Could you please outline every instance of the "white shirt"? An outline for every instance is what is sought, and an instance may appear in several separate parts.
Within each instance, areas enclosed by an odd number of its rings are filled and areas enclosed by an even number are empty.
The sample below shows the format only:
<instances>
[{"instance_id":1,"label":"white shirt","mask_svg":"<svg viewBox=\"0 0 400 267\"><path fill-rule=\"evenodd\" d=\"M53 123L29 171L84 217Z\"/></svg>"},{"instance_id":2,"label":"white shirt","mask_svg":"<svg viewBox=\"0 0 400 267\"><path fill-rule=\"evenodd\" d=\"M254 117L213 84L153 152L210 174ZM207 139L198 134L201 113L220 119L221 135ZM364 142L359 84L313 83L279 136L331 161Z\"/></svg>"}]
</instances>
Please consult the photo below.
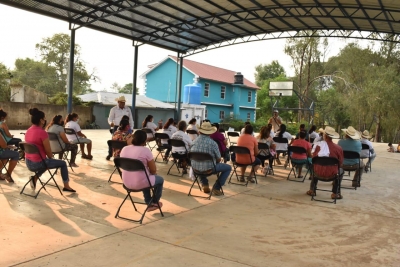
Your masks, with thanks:
<instances>
[{"instance_id":1,"label":"white shirt","mask_svg":"<svg viewBox=\"0 0 400 267\"><path fill-rule=\"evenodd\" d=\"M108 119L108 122L111 126L111 123L114 123L114 125L118 126L123 116L126 115L129 117L129 121L130 125L132 128L133 130L134 124L131 111L131 109L130 108L125 106L122 110L118 106L114 106L110 111Z\"/></svg>"},{"instance_id":2,"label":"white shirt","mask_svg":"<svg viewBox=\"0 0 400 267\"><path fill-rule=\"evenodd\" d=\"M371 150L371 157L375 157L376 156L374 150L372 143L372 141L371 143L368 139L362 138L360 139L362 140L360 140L362 144L367 144L369 146L369 150L365 149L361 150L360 157L364 157L365 158L369 157L369 153Z\"/></svg>"},{"instance_id":3,"label":"white shirt","mask_svg":"<svg viewBox=\"0 0 400 267\"><path fill-rule=\"evenodd\" d=\"M186 148L186 149L189 153L190 148L193 144L192 140L191 139L187 134L182 131L179 130L172 135L171 139L175 139L184 141ZM186 152L184 148L182 147L172 147L172 151L173 153L178 152Z\"/></svg>"},{"instance_id":4,"label":"white shirt","mask_svg":"<svg viewBox=\"0 0 400 267\"><path fill-rule=\"evenodd\" d=\"M284 151L288 149L288 144L284 143L276 143L276 149L274 150L279 151L279 150ZM288 140L289 144L290 142L293 138L291 134L285 131L282 136L282 138L286 138ZM276 133L275 137L279 137L279 133Z\"/></svg>"},{"instance_id":5,"label":"white shirt","mask_svg":"<svg viewBox=\"0 0 400 267\"><path fill-rule=\"evenodd\" d=\"M79 125L76 121L72 121L72 120L66 123L65 128L69 128L73 129L77 133L81 131L81 129ZM71 142L75 141L77 138L75 134L69 134L71 135L67 134L67 139Z\"/></svg>"},{"instance_id":6,"label":"white shirt","mask_svg":"<svg viewBox=\"0 0 400 267\"><path fill-rule=\"evenodd\" d=\"M194 131L198 132L197 126L192 124L189 124L187 128L187 130L196 130ZM194 141L198 136L197 134L188 134L192 141Z\"/></svg>"},{"instance_id":7,"label":"white shirt","mask_svg":"<svg viewBox=\"0 0 400 267\"><path fill-rule=\"evenodd\" d=\"M280 124L278 124L278 122L279 120L281 124L282 122L282 118L279 116L275 117L277 118L272 117L270 118L269 123L272 124L272 128L274 132L277 132L279 129Z\"/></svg>"},{"instance_id":8,"label":"white shirt","mask_svg":"<svg viewBox=\"0 0 400 267\"><path fill-rule=\"evenodd\" d=\"M169 134L168 135L170 139L174 133L177 132L177 128L175 126L171 125L167 128L169 129L163 129L163 133ZM161 139L161 143L164 144L168 144L168 139Z\"/></svg>"},{"instance_id":9,"label":"white shirt","mask_svg":"<svg viewBox=\"0 0 400 267\"><path fill-rule=\"evenodd\" d=\"M309 138L314 138L314 139L318 137L320 135L314 131L310 134L309 133Z\"/></svg>"}]
</instances>

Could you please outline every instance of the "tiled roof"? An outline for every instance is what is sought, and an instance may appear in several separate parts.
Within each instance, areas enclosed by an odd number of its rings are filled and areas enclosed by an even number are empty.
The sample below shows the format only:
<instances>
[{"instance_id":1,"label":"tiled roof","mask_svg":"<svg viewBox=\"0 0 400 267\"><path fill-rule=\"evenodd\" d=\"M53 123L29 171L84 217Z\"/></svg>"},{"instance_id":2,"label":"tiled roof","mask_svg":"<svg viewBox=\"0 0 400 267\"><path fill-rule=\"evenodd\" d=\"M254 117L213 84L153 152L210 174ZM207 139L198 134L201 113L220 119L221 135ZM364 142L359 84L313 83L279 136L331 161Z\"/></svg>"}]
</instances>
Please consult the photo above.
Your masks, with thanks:
<instances>
[{"instance_id":1,"label":"tiled roof","mask_svg":"<svg viewBox=\"0 0 400 267\"><path fill-rule=\"evenodd\" d=\"M211 80L232 84L234 83L234 76L237 72L229 70L198 62L190 60L183 58L183 67L184 67L201 78ZM259 87L250 81L245 78L243 80L245 86L252 88L259 89ZM176 62L177 58L174 56L168 56Z\"/></svg>"}]
</instances>

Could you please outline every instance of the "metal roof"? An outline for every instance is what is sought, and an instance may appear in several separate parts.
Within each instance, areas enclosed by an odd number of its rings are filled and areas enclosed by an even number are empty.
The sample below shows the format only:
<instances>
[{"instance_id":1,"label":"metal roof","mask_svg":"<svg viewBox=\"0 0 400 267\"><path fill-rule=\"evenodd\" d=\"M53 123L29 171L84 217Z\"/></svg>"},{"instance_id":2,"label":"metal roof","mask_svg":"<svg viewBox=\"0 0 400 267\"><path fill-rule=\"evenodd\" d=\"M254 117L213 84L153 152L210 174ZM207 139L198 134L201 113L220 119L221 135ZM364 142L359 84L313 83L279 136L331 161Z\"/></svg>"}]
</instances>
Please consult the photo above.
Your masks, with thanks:
<instances>
[{"instance_id":1,"label":"metal roof","mask_svg":"<svg viewBox=\"0 0 400 267\"><path fill-rule=\"evenodd\" d=\"M124 94L109 92L94 92L82 95L77 95L81 100L85 102L94 102L109 106L116 106L117 102L116 99L120 96L124 96L126 100L126 106L132 106L132 94ZM171 109L175 109L175 106L164 102L160 101L141 95L136 95L136 103L135 107L140 108L152 108Z\"/></svg>"},{"instance_id":2,"label":"metal roof","mask_svg":"<svg viewBox=\"0 0 400 267\"><path fill-rule=\"evenodd\" d=\"M160 47L188 55L219 47L246 42L270 39L319 35L380 40L391 40L392 35L400 34L400 0L195 0L170 0L166 1L154 0L0 0L1 3L59 19L69 22L74 29L85 27L105 32L133 40L136 45L147 44Z\"/></svg>"}]
</instances>

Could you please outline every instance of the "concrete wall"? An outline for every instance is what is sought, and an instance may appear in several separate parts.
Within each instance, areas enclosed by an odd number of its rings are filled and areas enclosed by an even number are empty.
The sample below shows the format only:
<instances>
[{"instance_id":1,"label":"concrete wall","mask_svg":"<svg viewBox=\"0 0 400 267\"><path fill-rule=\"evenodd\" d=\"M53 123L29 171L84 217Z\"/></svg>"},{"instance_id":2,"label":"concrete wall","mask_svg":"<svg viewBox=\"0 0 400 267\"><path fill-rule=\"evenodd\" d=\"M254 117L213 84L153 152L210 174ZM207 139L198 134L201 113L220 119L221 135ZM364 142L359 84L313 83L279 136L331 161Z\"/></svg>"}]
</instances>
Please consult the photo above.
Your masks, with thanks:
<instances>
[{"instance_id":1,"label":"concrete wall","mask_svg":"<svg viewBox=\"0 0 400 267\"><path fill-rule=\"evenodd\" d=\"M67 113L67 107L65 106L44 104L20 103L12 102L0 102L0 106L7 114L7 124L10 129L20 129L25 130L31 126L29 111L29 109L35 107L44 112L46 116L47 121L50 122L52 118L56 115L62 115L65 120ZM86 120L92 121L92 108L88 107L78 106L73 106L73 111L79 115L79 123L82 128L85 124Z\"/></svg>"},{"instance_id":2,"label":"concrete wall","mask_svg":"<svg viewBox=\"0 0 400 267\"><path fill-rule=\"evenodd\" d=\"M11 85L11 100L12 102L31 103L35 103L48 104L48 95L44 93L29 87L30 86L22 85Z\"/></svg>"}]
</instances>

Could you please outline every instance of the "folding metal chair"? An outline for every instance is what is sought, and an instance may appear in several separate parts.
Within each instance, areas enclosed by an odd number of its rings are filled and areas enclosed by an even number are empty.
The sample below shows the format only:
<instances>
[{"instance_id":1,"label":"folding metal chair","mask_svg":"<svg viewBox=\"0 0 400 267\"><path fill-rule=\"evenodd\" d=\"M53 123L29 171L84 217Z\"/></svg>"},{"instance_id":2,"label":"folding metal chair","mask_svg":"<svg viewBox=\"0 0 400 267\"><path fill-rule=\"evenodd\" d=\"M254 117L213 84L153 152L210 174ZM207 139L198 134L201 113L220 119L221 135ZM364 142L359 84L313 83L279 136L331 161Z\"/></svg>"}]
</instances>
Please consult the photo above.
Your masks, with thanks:
<instances>
[{"instance_id":1,"label":"folding metal chair","mask_svg":"<svg viewBox=\"0 0 400 267\"><path fill-rule=\"evenodd\" d=\"M180 172L179 168L183 168L180 165L182 161L182 160L186 159L189 166L190 162L190 161L188 157L188 152L185 145L184 141L175 139L170 139L169 138L168 143L171 147L182 147L184 148L186 152L183 154L175 153L171 153L171 155L173 159L173 163L171 167L169 169L167 173L167 175L169 175L172 168L172 167L176 166L177 169L179 173L181 173ZM171 175L178 176L180 175L171 174ZM182 173L180 176L183 176L183 170Z\"/></svg>"},{"instance_id":2,"label":"folding metal chair","mask_svg":"<svg viewBox=\"0 0 400 267\"><path fill-rule=\"evenodd\" d=\"M164 151L168 149L169 147L169 145L167 144L163 144L161 140L168 140L170 139L168 134L166 133L155 133L155 139L157 147L157 149L156 149L158 153L155 159L155 162L157 162L157 159L160 154L163 159L162 163L163 162L168 163L168 160L164 161Z\"/></svg>"},{"instance_id":3,"label":"folding metal chair","mask_svg":"<svg viewBox=\"0 0 400 267\"><path fill-rule=\"evenodd\" d=\"M9 158L7 159L1 159L0 162L1 166L0 164L1 170L0 168L0 172L1 174L4 168L7 174L8 172L8 171L6 167L6 166L10 160ZM4 143L7 143L4 137L0 134L0 139L1 137L4 141ZM5 161L5 163L2 162Z\"/></svg>"},{"instance_id":4,"label":"folding metal chair","mask_svg":"<svg viewBox=\"0 0 400 267\"><path fill-rule=\"evenodd\" d=\"M370 146L366 144L362 144L362 150L366 150L368 151L368 155L370 156L366 157L361 157L360 155L360 159L365 160L363 159L368 159L368 162L366 163L367 165L369 161L369 171L372 172L371 156L371 152L369 147Z\"/></svg>"},{"instance_id":5,"label":"folding metal chair","mask_svg":"<svg viewBox=\"0 0 400 267\"><path fill-rule=\"evenodd\" d=\"M266 172L264 176L266 177L267 176L269 171L271 171L272 175L274 175L274 172L273 167L270 160L268 159L272 158L273 160L273 156L270 153L270 149L268 144L266 143L260 143L259 141L258 146L259 151L262 150L267 150L269 154L269 157L267 158L269 161L269 165L268 165L270 169Z\"/></svg>"},{"instance_id":6,"label":"folding metal chair","mask_svg":"<svg viewBox=\"0 0 400 267\"><path fill-rule=\"evenodd\" d=\"M278 144L288 144L288 139L286 138L277 137L273 137L273 141ZM282 153L284 155L288 153L288 150L276 150L276 159L280 159L278 157L279 153ZM287 163L290 164L290 162Z\"/></svg>"},{"instance_id":7,"label":"folding metal chair","mask_svg":"<svg viewBox=\"0 0 400 267\"><path fill-rule=\"evenodd\" d=\"M142 224L143 219L148 209L153 203L153 199L155 195L155 191L156 189L152 186L145 167L141 161L139 160L121 157L117 157L119 158L114 158L114 162L117 169L120 174L122 179L122 170L129 172L144 172L146 176L148 183L148 187L140 189L130 189L123 185L123 188L126 190L127 194L119 207L115 216L115 218L119 218L124 219L129 221L138 222ZM137 210L135 204L141 204L146 205L146 208L141 216L140 220L135 220L125 217L119 215L121 208L128 197L129 197L134 208L136 212ZM148 204L143 202L134 202L131 196L131 193L140 192L144 192L142 191L148 188L151 192L152 198ZM159 202L157 202L158 208L162 217L164 216L160 206Z\"/></svg>"},{"instance_id":8,"label":"folding metal chair","mask_svg":"<svg viewBox=\"0 0 400 267\"><path fill-rule=\"evenodd\" d=\"M155 140L155 138L152 130L148 128L142 128L141 130L145 132L146 132L147 135L151 134L152 137L148 138L150 137L147 138L146 143L147 145L151 151L156 147L156 144L153 146L150 145L151 142Z\"/></svg>"},{"instance_id":9,"label":"folding metal chair","mask_svg":"<svg viewBox=\"0 0 400 267\"><path fill-rule=\"evenodd\" d=\"M235 153L236 154L235 161L232 160L233 166L233 171L229 179L229 183L240 185L247 186L250 179L253 178L255 179L255 183L258 184L257 179L254 171L254 167L257 165L251 164L246 164L238 163L237 160L237 155L240 154L244 154L249 155L249 159L253 164L254 160L250 154L250 150L246 147L238 146L230 146L229 149L231 153ZM246 169L248 165L252 167L250 173L254 173L254 177L249 176L245 184L231 182L231 179L234 173L236 176L238 182L239 180L238 175L236 169L239 167L246 167Z\"/></svg>"},{"instance_id":10,"label":"folding metal chair","mask_svg":"<svg viewBox=\"0 0 400 267\"><path fill-rule=\"evenodd\" d=\"M61 152L62 156L62 159L67 161L68 164L71 170L74 172L73 168L72 167L69 158L68 160L69 151L65 150L65 148L63 148L61 143L56 133L54 133L48 132L49 140L52 141L57 142L59 146L59 149L55 151L52 151L53 155L60 154Z\"/></svg>"},{"instance_id":11,"label":"folding metal chair","mask_svg":"<svg viewBox=\"0 0 400 267\"><path fill-rule=\"evenodd\" d=\"M81 151L80 152L80 147L81 143L80 142L79 137L74 129L70 128L64 128L64 131L66 135L75 135L77 141L78 149L77 153L78 155Z\"/></svg>"},{"instance_id":12,"label":"folding metal chair","mask_svg":"<svg viewBox=\"0 0 400 267\"><path fill-rule=\"evenodd\" d=\"M127 145L126 141L112 140L108 140L107 142L108 146L112 148L114 150L121 150ZM115 182L110 180L117 169L116 165L114 165L114 169L110 176L108 180L108 182L119 183L121 182Z\"/></svg>"},{"instance_id":13,"label":"folding metal chair","mask_svg":"<svg viewBox=\"0 0 400 267\"><path fill-rule=\"evenodd\" d=\"M195 140L198 136L198 135L197 131L193 130L186 130L186 132L192 140Z\"/></svg>"},{"instance_id":14,"label":"folding metal chair","mask_svg":"<svg viewBox=\"0 0 400 267\"><path fill-rule=\"evenodd\" d=\"M235 132L228 131L227 133L228 139L230 146L236 145L237 143L237 141L232 141L231 138L238 138L240 136L239 133Z\"/></svg>"},{"instance_id":15,"label":"folding metal chair","mask_svg":"<svg viewBox=\"0 0 400 267\"><path fill-rule=\"evenodd\" d=\"M309 163L307 158L304 161L306 162L303 164L298 164L292 161L291 153L301 154L305 154L306 156L307 157L307 152L305 148L303 147L293 146L289 146L288 149L288 160L291 164L291 169L287 177L287 180L297 182L304 182L305 179L308 173L310 172L311 166ZM302 178L304 178L302 180L298 180L298 179L302 179L297 175L296 171L296 167L298 167L302 165L306 165L307 170L305 174ZM290 176L293 171L293 173L295 177L295 179L291 179Z\"/></svg>"},{"instance_id":16,"label":"folding metal chair","mask_svg":"<svg viewBox=\"0 0 400 267\"><path fill-rule=\"evenodd\" d=\"M360 154L357 152L352 151L348 151L344 150L343 152L344 156L344 159L359 159L359 164L355 168L351 168L344 166L342 166L343 170L348 172L349 175L349 177L351 172L356 171L359 169L360 169L360 170L356 181L356 185L360 185L361 171L363 171L359 168L361 167L361 163ZM357 190L357 188L358 186L347 187L343 187L343 186L340 188L348 189L352 189ZM344 178L341 180L352 181L354 180L352 179L344 179Z\"/></svg>"},{"instance_id":17,"label":"folding metal chair","mask_svg":"<svg viewBox=\"0 0 400 267\"><path fill-rule=\"evenodd\" d=\"M212 162L213 166L213 168L209 170L202 172L198 171L192 167L193 173L195 177L195 179L192 184L189 191L188 196L200 197L203 198L210 199L212 195L213 190L218 183L220 187L223 195L224 195L222 187L219 180L220 174L221 173L216 171L216 166L213 158L210 154L206 153L198 152L189 152L188 156L191 162L192 162L192 160L199 162L205 163L208 162ZM211 189L208 197L200 196L191 194L191 190L197 181L197 183L201 192L203 190L202 189L199 182L199 176L203 176L208 177L215 174L216 174L217 178L216 181Z\"/></svg>"},{"instance_id":18,"label":"folding metal chair","mask_svg":"<svg viewBox=\"0 0 400 267\"><path fill-rule=\"evenodd\" d=\"M26 153L24 154L35 154L39 155L42 161L43 167L43 169L34 171L30 170L31 171L35 173L35 175L30 177L28 181L23 187L20 193L29 196L33 197L36 199L42 189L46 190L45 186L48 185L56 187L59 191L62 196L63 194L56 181L54 178L54 176L59 168L54 168L53 174L50 170L47 165L45 160L40 153L40 152L36 145L24 142L21 142L20 145L21 149ZM28 185L35 176L39 177L38 178L37 181L39 181L41 185L40 189L37 191L36 195L32 195L25 193L24 192L25 187ZM44 184L42 181L38 174L38 173L43 170L47 170L50 175L50 177ZM48 183L52 180L54 183L54 185Z\"/></svg>"},{"instance_id":19,"label":"folding metal chair","mask_svg":"<svg viewBox=\"0 0 400 267\"><path fill-rule=\"evenodd\" d=\"M337 187L335 193L337 195L339 191L340 183L340 168L339 161L337 158L329 157L315 157L312 159L313 173L314 179L318 179L318 181L327 182L331 182L336 180L337 184ZM331 166L336 166L338 170L336 175L332 176L334 177L328 178L318 177L315 171L315 168L317 165L326 167ZM315 198L317 190L322 191L331 192L331 190L322 189L318 189L316 185L312 190L314 191L315 195L310 196L312 201L314 201L312 200L323 202L332 203L336 204L336 198L332 201L323 200Z\"/></svg>"}]
</instances>

